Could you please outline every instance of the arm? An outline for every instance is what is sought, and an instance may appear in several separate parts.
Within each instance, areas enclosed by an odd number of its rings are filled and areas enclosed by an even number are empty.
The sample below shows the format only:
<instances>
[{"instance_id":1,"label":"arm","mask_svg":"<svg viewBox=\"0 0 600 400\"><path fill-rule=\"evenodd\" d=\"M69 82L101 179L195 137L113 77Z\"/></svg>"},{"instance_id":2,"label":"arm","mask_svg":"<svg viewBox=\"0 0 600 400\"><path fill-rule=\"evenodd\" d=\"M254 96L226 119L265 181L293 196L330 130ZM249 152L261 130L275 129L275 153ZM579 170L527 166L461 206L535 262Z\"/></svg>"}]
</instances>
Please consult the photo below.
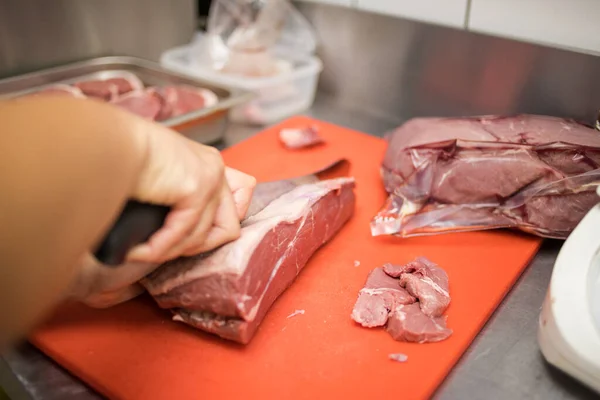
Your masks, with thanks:
<instances>
[{"instance_id":1,"label":"arm","mask_svg":"<svg viewBox=\"0 0 600 400\"><path fill-rule=\"evenodd\" d=\"M139 293L136 282L166 260L207 251L239 237L241 220L246 212L256 182L253 177L225 167L218 150L194 142L162 126L103 103L60 97L41 96L0 103L0 147L4 153L0 164L0 350L7 341L26 331L57 302L69 295L90 305L104 307L125 301ZM171 210L164 224L147 242L136 247L128 255L128 265L112 268L101 267L90 261L90 250L112 223L127 198L169 206Z\"/></svg>"},{"instance_id":2,"label":"arm","mask_svg":"<svg viewBox=\"0 0 600 400\"><path fill-rule=\"evenodd\" d=\"M147 139L142 132L148 123L104 104L61 97L40 97L0 103L0 147L2 154L0 161L0 334L0 344L29 328L45 312L59 301L78 272L77 260L97 242L108 228L135 185L147 152Z\"/></svg>"}]
</instances>

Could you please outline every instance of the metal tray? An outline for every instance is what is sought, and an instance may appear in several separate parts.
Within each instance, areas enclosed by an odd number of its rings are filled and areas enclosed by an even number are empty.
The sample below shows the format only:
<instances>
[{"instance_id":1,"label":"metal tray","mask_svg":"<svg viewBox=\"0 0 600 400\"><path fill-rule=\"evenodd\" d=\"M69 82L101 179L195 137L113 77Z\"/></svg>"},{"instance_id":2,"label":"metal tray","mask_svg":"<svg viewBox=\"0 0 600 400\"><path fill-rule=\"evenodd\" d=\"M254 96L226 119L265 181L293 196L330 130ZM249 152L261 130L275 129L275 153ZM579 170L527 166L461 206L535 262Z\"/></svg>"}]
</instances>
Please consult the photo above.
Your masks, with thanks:
<instances>
[{"instance_id":1,"label":"metal tray","mask_svg":"<svg viewBox=\"0 0 600 400\"><path fill-rule=\"evenodd\" d=\"M230 88L168 70L153 62L138 58L125 56L102 57L51 68L0 80L0 99L12 98L34 92L59 83L70 84L84 80L123 77L134 74L147 86L157 86L171 84L183 84L211 90L217 95L218 101L216 105L162 121L160 123L179 132L193 140L206 144L211 144L220 140L228 126L228 111L233 107L248 101L254 96L252 93L238 89Z\"/></svg>"}]
</instances>

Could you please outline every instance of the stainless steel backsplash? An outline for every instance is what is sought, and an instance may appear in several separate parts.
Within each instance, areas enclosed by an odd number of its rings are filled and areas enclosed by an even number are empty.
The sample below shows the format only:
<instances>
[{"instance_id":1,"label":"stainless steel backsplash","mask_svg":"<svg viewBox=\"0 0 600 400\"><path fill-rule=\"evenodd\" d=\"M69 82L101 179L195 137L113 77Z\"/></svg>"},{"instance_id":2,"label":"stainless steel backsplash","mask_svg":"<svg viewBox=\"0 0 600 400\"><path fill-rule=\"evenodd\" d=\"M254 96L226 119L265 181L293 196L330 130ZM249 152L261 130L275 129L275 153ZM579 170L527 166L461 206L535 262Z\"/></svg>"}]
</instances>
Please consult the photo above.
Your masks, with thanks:
<instances>
[{"instance_id":1,"label":"stainless steel backsplash","mask_svg":"<svg viewBox=\"0 0 600 400\"><path fill-rule=\"evenodd\" d=\"M600 58L588 55L497 38L465 31L431 25L340 7L301 2L296 2L297 6L315 27L319 40L319 54L325 65L321 78L321 90L334 101L348 107L394 121L401 122L410 117L431 115L450 116L503 113L535 113L571 117L593 123L600 105Z\"/></svg>"},{"instance_id":2,"label":"stainless steel backsplash","mask_svg":"<svg viewBox=\"0 0 600 400\"><path fill-rule=\"evenodd\" d=\"M600 58L590 55L544 47L340 7L303 2L295 3L313 24L319 39L318 52L325 65L320 82L320 91L333 102L393 122L401 122L413 116L434 115L450 116L497 113L536 113L570 117L592 122L600 106ZM102 55L132 55L154 60L166 49L189 41L196 27L196 0L0 0L0 77Z\"/></svg>"},{"instance_id":3,"label":"stainless steel backsplash","mask_svg":"<svg viewBox=\"0 0 600 400\"><path fill-rule=\"evenodd\" d=\"M197 0L0 0L0 77L6 76L88 58L106 55L132 55L156 61L164 50L187 42L191 39L197 23Z\"/></svg>"}]
</instances>

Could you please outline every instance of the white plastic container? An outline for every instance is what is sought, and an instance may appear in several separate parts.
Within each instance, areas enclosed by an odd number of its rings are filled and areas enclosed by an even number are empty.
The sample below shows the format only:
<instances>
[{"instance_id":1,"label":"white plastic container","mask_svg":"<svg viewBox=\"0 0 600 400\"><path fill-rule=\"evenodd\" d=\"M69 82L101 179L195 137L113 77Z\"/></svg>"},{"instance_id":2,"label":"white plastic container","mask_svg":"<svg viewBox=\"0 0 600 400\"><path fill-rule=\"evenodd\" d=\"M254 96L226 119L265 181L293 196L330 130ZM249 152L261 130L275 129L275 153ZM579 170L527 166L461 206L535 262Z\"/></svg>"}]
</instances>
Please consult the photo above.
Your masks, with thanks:
<instances>
[{"instance_id":1,"label":"white plastic container","mask_svg":"<svg viewBox=\"0 0 600 400\"><path fill-rule=\"evenodd\" d=\"M160 62L162 66L169 69L233 88L243 89L255 93L255 98L249 102L233 108L230 112L230 119L235 122L258 125L267 125L304 111L311 107L315 97L318 80L322 67L322 62L315 56L307 56L300 59L289 59L289 69L273 77L265 77L251 78L226 74L202 66L197 61L201 55L196 44L191 44L171 49L162 54ZM195 42L199 41L198 36Z\"/></svg>"},{"instance_id":2,"label":"white plastic container","mask_svg":"<svg viewBox=\"0 0 600 400\"><path fill-rule=\"evenodd\" d=\"M561 249L556 261L547 295L542 308L539 323L538 341L542 352L548 362L600 393L600 203L587 214L568 238Z\"/></svg>"}]
</instances>

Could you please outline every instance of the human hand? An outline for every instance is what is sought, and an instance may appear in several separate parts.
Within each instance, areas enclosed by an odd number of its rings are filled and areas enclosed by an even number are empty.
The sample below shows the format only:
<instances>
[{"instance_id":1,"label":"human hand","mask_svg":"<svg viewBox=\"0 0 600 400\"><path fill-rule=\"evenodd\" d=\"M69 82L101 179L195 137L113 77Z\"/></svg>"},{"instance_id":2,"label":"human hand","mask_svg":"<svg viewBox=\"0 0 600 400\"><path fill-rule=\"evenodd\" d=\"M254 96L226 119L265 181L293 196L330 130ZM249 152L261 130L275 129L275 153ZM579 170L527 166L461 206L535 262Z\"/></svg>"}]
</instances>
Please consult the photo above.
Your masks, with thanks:
<instances>
[{"instance_id":1,"label":"human hand","mask_svg":"<svg viewBox=\"0 0 600 400\"><path fill-rule=\"evenodd\" d=\"M137 282L163 262L182 256L189 256L208 251L237 238L240 231L240 223L247 211L256 181L253 177L231 168L225 167L219 153L216 149L193 142L165 128L153 126L152 131L148 133L148 147L146 159L131 197L139 201L170 206L171 210L166 219L163 227L153 235L147 242L133 248L127 256L127 265L111 268L100 265L89 253L81 260L81 272L73 288L73 297L93 307L106 307L126 301L144 292Z\"/></svg>"},{"instance_id":2,"label":"human hand","mask_svg":"<svg viewBox=\"0 0 600 400\"><path fill-rule=\"evenodd\" d=\"M144 262L163 262L181 256L190 256L213 249L238 237L240 230L240 221L246 212L256 182L254 178L241 172L224 166L220 153L216 149L193 142L169 130L167 135L150 135L148 158L132 197L143 202L168 205L172 207L163 227L151 237L147 243L138 246L131 250L128 256L128 261Z\"/></svg>"}]
</instances>

